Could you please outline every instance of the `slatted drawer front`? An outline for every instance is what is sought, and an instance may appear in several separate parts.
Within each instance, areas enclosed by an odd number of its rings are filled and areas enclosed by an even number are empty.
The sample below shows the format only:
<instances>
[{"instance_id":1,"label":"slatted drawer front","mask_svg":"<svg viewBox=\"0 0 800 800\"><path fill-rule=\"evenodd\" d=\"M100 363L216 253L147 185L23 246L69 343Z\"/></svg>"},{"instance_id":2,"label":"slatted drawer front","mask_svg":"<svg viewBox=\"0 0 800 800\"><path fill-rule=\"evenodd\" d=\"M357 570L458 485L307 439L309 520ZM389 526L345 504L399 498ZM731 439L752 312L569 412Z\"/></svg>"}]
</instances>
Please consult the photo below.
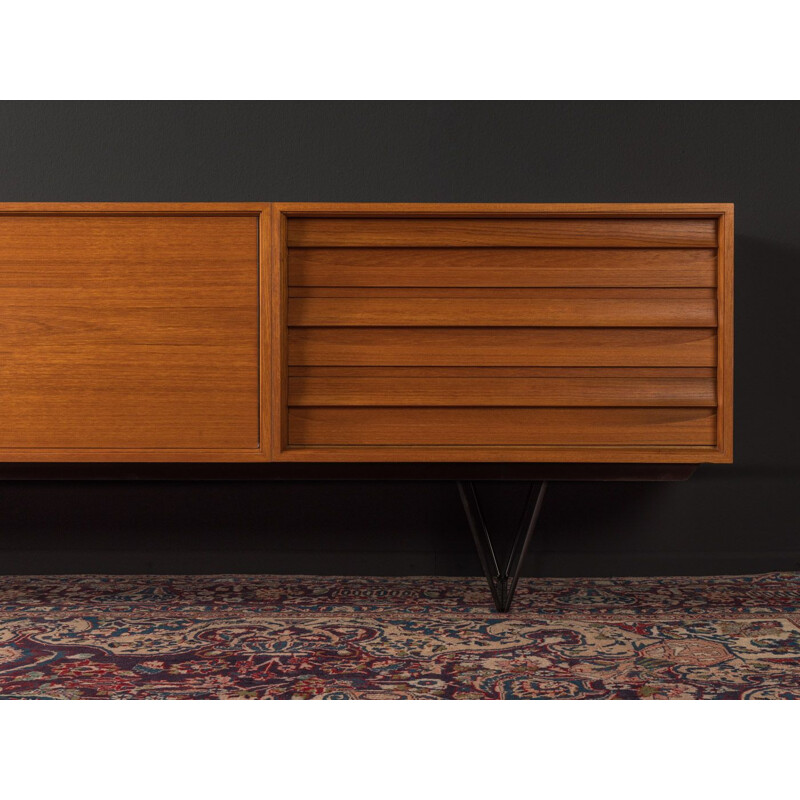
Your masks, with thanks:
<instances>
[{"instance_id":1,"label":"slatted drawer front","mask_svg":"<svg viewBox=\"0 0 800 800\"><path fill-rule=\"evenodd\" d=\"M717 220L712 218L342 218L288 217L286 230L288 280L287 317L287 436L289 448L442 447L528 447L533 461L537 447L715 447L717 434Z\"/></svg>"}]
</instances>

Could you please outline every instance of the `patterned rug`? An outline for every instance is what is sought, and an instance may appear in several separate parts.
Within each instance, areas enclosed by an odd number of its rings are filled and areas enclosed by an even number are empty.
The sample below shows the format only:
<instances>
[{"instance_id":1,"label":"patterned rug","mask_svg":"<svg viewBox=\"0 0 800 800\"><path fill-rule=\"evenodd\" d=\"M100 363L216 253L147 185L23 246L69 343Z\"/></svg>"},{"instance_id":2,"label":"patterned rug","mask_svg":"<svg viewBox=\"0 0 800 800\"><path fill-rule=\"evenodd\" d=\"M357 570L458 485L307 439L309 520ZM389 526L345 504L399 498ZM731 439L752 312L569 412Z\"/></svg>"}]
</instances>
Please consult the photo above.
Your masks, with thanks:
<instances>
[{"instance_id":1,"label":"patterned rug","mask_svg":"<svg viewBox=\"0 0 800 800\"><path fill-rule=\"evenodd\" d=\"M670 698L800 698L800 574L776 573L756 576L613 579L523 579L510 615L493 612L483 579L439 578L341 578L298 576L50 576L0 577L0 698L280 698L550 699L555 698L657 699Z\"/></svg>"}]
</instances>

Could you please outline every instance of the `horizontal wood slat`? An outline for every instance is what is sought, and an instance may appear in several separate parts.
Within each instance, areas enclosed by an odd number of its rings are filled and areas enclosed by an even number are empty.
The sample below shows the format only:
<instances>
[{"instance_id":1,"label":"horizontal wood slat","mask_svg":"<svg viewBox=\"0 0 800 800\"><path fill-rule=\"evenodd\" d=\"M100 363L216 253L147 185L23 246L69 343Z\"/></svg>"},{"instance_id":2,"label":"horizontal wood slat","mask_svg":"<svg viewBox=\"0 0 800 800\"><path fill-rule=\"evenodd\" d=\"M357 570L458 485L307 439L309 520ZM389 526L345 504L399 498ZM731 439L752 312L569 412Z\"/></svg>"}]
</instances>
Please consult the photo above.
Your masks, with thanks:
<instances>
[{"instance_id":1,"label":"horizontal wood slat","mask_svg":"<svg viewBox=\"0 0 800 800\"><path fill-rule=\"evenodd\" d=\"M530 289L531 295L505 297L489 290L481 297L467 297L456 295L428 296L290 297L288 304L288 325L319 327L324 326L498 326L563 327L578 326L641 327L709 327L716 324L716 303L712 289L650 289L646 290L592 289Z\"/></svg>"},{"instance_id":2,"label":"horizontal wood slat","mask_svg":"<svg viewBox=\"0 0 800 800\"><path fill-rule=\"evenodd\" d=\"M712 287L716 285L716 249L671 248L657 249L631 248L625 249L505 248L297 248L288 252L288 278L290 286L415 287L549 287L567 286L582 287L600 286L623 287Z\"/></svg>"},{"instance_id":3,"label":"horizontal wood slat","mask_svg":"<svg viewBox=\"0 0 800 800\"><path fill-rule=\"evenodd\" d=\"M172 391L179 393L207 390L221 396L228 392L234 395L243 390L249 391L255 400L257 393L257 376L253 368L253 351L246 341L230 344L202 344L188 340L177 345L170 342L159 343L145 340L140 344L125 346L125 370L121 370L117 361L120 342L112 339L98 342L89 347L76 338L59 344L55 339L35 346L36 358L31 358L25 345L12 350L0 344L0 410L14 394L35 390L47 394L78 391L137 394L145 389L156 394Z\"/></svg>"},{"instance_id":4,"label":"horizontal wood slat","mask_svg":"<svg viewBox=\"0 0 800 800\"><path fill-rule=\"evenodd\" d=\"M385 366L292 366L288 368L288 377L326 377L341 378L386 377L424 380L433 377L441 377L550 378L625 378L630 379L653 378L716 378L716 370L711 367L511 367Z\"/></svg>"},{"instance_id":5,"label":"horizontal wood slat","mask_svg":"<svg viewBox=\"0 0 800 800\"><path fill-rule=\"evenodd\" d=\"M389 298L400 299L413 298L434 299L447 302L462 299L479 299L487 301L524 299L529 300L639 300L713 300L716 295L712 288L652 288L630 287L431 287L291 287L288 291L288 298L366 299L377 298Z\"/></svg>"},{"instance_id":6,"label":"horizontal wood slat","mask_svg":"<svg viewBox=\"0 0 800 800\"><path fill-rule=\"evenodd\" d=\"M123 313L131 307L131 295L135 293L137 303L136 308L143 309L236 308L245 309L248 304L242 302L243 291L251 289L253 285L231 283L225 284L215 283L210 287L213 294L198 293L191 282L184 280L184 285L165 289L154 279L148 283L138 277L128 282L115 279L105 288L81 288L82 274L76 277L75 285L68 288L5 288L0 284L0 314L10 313L9 309L43 304L67 308L85 307L92 305Z\"/></svg>"},{"instance_id":7,"label":"horizontal wood slat","mask_svg":"<svg viewBox=\"0 0 800 800\"><path fill-rule=\"evenodd\" d=\"M258 215L254 213L237 215L216 216L212 214L194 215L101 214L73 215L6 215L0 212L0 272L4 286L8 268L27 278L27 285L48 288L119 276L125 272L128 279L155 273L159 280L185 285L186 270L207 280L231 282L244 280L238 270L250 270L258 248ZM170 269L178 267L178 275L170 275Z\"/></svg>"},{"instance_id":8,"label":"horizontal wood slat","mask_svg":"<svg viewBox=\"0 0 800 800\"><path fill-rule=\"evenodd\" d=\"M288 361L289 365L347 366L616 366L713 367L716 363L716 331L705 328L649 329L541 328L289 328L288 333Z\"/></svg>"},{"instance_id":9,"label":"horizontal wood slat","mask_svg":"<svg viewBox=\"0 0 800 800\"><path fill-rule=\"evenodd\" d=\"M9 349L8 356L31 361L33 352L41 352L43 347L53 346L63 348L71 345L77 353L88 358L98 345L116 344L126 348L125 353L147 345L165 345L176 347L194 345L227 347L231 352L244 346L252 355L257 341L258 321L258 308L255 301L238 308L214 307L212 298L206 298L207 307L171 305L157 306L122 304L118 307L100 302L88 302L60 305L49 314L42 314L42 301L35 306L35 292L31 292L26 305L8 306L0 300L0 354Z\"/></svg>"},{"instance_id":10,"label":"horizontal wood slat","mask_svg":"<svg viewBox=\"0 0 800 800\"><path fill-rule=\"evenodd\" d=\"M287 221L287 242L289 247L504 247L717 247L717 223L715 219L500 219L332 218L290 217Z\"/></svg>"},{"instance_id":11,"label":"horizontal wood slat","mask_svg":"<svg viewBox=\"0 0 800 800\"><path fill-rule=\"evenodd\" d=\"M697 378L576 377L500 378L495 376L429 377L423 381L414 376L313 377L289 377L289 406L509 406L628 406L714 406L716 392L715 377Z\"/></svg>"},{"instance_id":12,"label":"horizontal wood slat","mask_svg":"<svg viewBox=\"0 0 800 800\"><path fill-rule=\"evenodd\" d=\"M89 384L46 390L0 394L3 422L0 428L0 448L75 448L83 450L90 448L224 449L257 448L259 444L258 401L252 385L224 385L208 378L195 389L181 388L185 382L180 374L172 384L173 375L153 369L148 375L145 387L120 377L109 386L101 387ZM85 371L76 377L88 376Z\"/></svg>"},{"instance_id":13,"label":"horizontal wood slat","mask_svg":"<svg viewBox=\"0 0 800 800\"><path fill-rule=\"evenodd\" d=\"M290 446L447 445L562 446L658 446L663 445L710 446L715 440L716 413L707 409L665 408L412 408L290 408L288 412L288 437Z\"/></svg>"}]
</instances>

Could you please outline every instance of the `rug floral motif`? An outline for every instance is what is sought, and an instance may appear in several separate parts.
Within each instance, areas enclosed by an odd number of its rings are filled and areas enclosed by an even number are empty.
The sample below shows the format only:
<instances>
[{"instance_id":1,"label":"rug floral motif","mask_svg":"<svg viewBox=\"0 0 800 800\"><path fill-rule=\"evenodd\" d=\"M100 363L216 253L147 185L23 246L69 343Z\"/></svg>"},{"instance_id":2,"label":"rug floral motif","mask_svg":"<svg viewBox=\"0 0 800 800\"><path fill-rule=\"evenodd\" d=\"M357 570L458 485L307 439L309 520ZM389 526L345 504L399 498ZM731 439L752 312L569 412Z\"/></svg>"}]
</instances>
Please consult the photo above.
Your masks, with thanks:
<instances>
[{"instance_id":1,"label":"rug floral motif","mask_svg":"<svg viewBox=\"0 0 800 800\"><path fill-rule=\"evenodd\" d=\"M800 699L800 574L774 573L754 576L605 579L524 579L509 615L492 610L484 580L475 578L388 578L289 576L0 576L0 698L67 699L341 699L669 699Z\"/></svg>"}]
</instances>

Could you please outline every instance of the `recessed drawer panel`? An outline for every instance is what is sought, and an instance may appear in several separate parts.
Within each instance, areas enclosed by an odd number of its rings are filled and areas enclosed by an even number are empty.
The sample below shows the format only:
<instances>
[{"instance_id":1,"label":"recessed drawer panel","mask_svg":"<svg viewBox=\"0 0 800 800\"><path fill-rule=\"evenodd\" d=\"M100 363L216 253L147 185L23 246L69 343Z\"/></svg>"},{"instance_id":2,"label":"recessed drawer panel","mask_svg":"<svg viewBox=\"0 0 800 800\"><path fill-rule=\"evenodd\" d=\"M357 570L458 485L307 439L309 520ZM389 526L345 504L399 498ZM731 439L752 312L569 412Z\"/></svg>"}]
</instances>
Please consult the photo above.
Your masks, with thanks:
<instances>
[{"instance_id":1,"label":"recessed drawer panel","mask_svg":"<svg viewBox=\"0 0 800 800\"><path fill-rule=\"evenodd\" d=\"M291 289L288 310L289 326L438 326L547 327L584 326L617 327L702 327L716 325L716 305L714 289L496 289Z\"/></svg>"},{"instance_id":2,"label":"recessed drawer panel","mask_svg":"<svg viewBox=\"0 0 800 800\"><path fill-rule=\"evenodd\" d=\"M292 248L288 257L289 286L306 287L667 287L712 287L716 285L716 248L678 248L579 248L351 248Z\"/></svg>"},{"instance_id":3,"label":"recessed drawer panel","mask_svg":"<svg viewBox=\"0 0 800 800\"><path fill-rule=\"evenodd\" d=\"M710 367L716 364L716 331L711 328L425 328L289 328L288 333L288 365L343 366L620 366L673 366Z\"/></svg>"},{"instance_id":4,"label":"recessed drawer panel","mask_svg":"<svg viewBox=\"0 0 800 800\"><path fill-rule=\"evenodd\" d=\"M289 446L477 446L663 446L667 445L710 446L715 441L716 415L713 409L701 408L338 408L289 408Z\"/></svg>"},{"instance_id":5,"label":"recessed drawer panel","mask_svg":"<svg viewBox=\"0 0 800 800\"><path fill-rule=\"evenodd\" d=\"M442 219L306 218L300 217L287 220L288 247L527 247L693 247L715 247L717 243L717 228L715 219Z\"/></svg>"},{"instance_id":6,"label":"recessed drawer panel","mask_svg":"<svg viewBox=\"0 0 800 800\"><path fill-rule=\"evenodd\" d=\"M526 375L524 369L506 368L477 370L468 368L365 368L356 370L344 368L305 368L302 375L289 375L289 406L632 406L701 406L712 407L716 405L716 370L644 369L539 369L535 375Z\"/></svg>"}]
</instances>

